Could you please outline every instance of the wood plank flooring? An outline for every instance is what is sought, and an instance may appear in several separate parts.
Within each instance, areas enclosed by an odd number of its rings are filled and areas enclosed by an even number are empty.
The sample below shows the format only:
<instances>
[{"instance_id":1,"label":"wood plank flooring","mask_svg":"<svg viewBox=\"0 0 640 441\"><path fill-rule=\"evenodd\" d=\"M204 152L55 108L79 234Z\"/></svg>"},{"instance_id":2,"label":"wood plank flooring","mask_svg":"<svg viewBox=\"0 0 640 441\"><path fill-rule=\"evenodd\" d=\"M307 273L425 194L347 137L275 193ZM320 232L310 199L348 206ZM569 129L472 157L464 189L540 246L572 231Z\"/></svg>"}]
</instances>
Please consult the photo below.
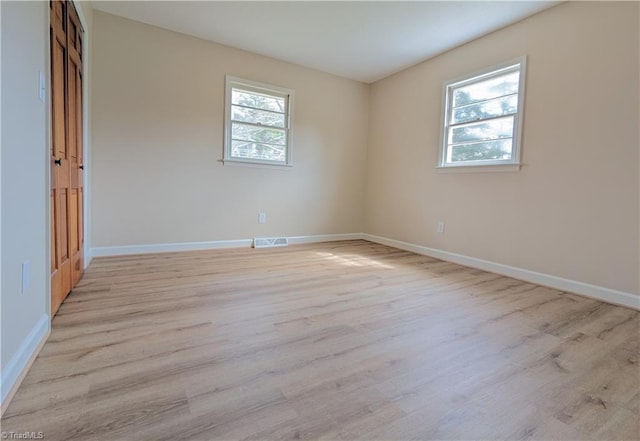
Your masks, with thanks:
<instances>
[{"instance_id":1,"label":"wood plank flooring","mask_svg":"<svg viewBox=\"0 0 640 441\"><path fill-rule=\"evenodd\" d=\"M237 249L95 259L80 283L55 316L50 337L2 419L2 432L43 432L45 440L424 440L446 439L631 440L640 438L640 312L363 241L350 241L257 250Z\"/></svg>"}]
</instances>

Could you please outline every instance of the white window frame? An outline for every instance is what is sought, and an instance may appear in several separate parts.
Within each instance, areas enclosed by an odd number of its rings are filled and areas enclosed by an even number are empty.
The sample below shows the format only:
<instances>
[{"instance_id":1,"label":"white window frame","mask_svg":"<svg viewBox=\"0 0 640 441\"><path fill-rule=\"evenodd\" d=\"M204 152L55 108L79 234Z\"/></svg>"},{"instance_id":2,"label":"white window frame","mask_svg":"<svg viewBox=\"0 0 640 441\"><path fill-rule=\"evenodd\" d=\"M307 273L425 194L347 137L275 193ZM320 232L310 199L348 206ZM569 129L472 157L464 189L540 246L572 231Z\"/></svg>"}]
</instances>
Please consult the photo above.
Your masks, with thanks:
<instances>
[{"instance_id":1,"label":"white window frame","mask_svg":"<svg viewBox=\"0 0 640 441\"><path fill-rule=\"evenodd\" d=\"M225 75L225 112L224 135L224 150L222 162L226 165L254 165L270 167L292 167L292 137L293 133L292 129L294 92L293 90L265 83L258 82L228 75ZM285 125L284 129L286 133L285 161L274 161L258 159L236 157L232 156L232 89L238 89L250 92L264 94L285 99L286 106L285 113Z\"/></svg>"},{"instance_id":2,"label":"white window frame","mask_svg":"<svg viewBox=\"0 0 640 441\"><path fill-rule=\"evenodd\" d=\"M521 168L522 134L526 80L526 56L522 56L513 60L486 68L444 83L443 90L442 118L440 139L439 160L437 168L443 171L517 171ZM450 126L452 93L454 89L501 75L517 66L519 70L518 106L515 115L514 129L512 140L512 152L511 159L467 161L456 163L446 161L448 150L447 137Z\"/></svg>"}]
</instances>

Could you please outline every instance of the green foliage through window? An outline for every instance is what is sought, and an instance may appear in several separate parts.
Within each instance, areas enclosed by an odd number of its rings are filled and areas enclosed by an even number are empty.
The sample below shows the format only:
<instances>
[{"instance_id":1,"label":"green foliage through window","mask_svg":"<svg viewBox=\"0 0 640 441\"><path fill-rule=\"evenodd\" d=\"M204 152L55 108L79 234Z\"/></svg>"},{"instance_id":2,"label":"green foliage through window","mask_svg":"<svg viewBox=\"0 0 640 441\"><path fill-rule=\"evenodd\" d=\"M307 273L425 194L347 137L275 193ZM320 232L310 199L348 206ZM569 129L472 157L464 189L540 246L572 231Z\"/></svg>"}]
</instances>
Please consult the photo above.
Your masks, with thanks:
<instances>
[{"instance_id":1,"label":"green foliage through window","mask_svg":"<svg viewBox=\"0 0 640 441\"><path fill-rule=\"evenodd\" d=\"M443 165L476 161L506 162L514 160L514 136L517 129L521 72L521 62L480 76L471 78L446 86L447 99Z\"/></svg>"},{"instance_id":2,"label":"green foliage through window","mask_svg":"<svg viewBox=\"0 0 640 441\"><path fill-rule=\"evenodd\" d=\"M245 87L241 84L232 84L230 90L230 103L228 103L228 115L230 127L227 128L227 146L226 155L240 160L254 160L278 163L287 163L287 156L289 131L288 122L289 104L290 95L278 92L262 91L261 88L249 85Z\"/></svg>"}]
</instances>

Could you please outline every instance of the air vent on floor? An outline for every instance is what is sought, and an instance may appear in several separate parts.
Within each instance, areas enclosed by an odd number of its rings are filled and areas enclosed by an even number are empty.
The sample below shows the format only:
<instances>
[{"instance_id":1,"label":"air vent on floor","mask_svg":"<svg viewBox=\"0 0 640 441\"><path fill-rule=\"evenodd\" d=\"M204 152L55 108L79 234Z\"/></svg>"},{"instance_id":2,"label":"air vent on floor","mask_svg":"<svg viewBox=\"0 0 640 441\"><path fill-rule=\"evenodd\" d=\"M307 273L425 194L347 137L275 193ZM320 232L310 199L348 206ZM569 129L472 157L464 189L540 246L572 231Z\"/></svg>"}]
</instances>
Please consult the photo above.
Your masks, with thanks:
<instances>
[{"instance_id":1,"label":"air vent on floor","mask_svg":"<svg viewBox=\"0 0 640 441\"><path fill-rule=\"evenodd\" d=\"M279 237L275 238L253 238L253 247L258 248L279 247L288 246L288 241L286 237Z\"/></svg>"}]
</instances>

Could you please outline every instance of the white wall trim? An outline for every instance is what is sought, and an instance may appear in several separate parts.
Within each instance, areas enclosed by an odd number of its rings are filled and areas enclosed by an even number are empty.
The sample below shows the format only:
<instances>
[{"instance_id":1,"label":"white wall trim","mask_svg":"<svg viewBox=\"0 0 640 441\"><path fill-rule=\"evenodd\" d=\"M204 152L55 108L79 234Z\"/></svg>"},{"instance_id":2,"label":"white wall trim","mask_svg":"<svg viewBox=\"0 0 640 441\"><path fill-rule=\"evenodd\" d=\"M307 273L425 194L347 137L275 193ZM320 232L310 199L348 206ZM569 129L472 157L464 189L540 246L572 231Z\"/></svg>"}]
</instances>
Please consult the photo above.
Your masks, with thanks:
<instances>
[{"instance_id":1,"label":"white wall trim","mask_svg":"<svg viewBox=\"0 0 640 441\"><path fill-rule=\"evenodd\" d=\"M50 319L48 314L43 314L39 320L22 343L19 348L3 369L1 375L1 389L0 393L1 403L1 408L4 413L9 401L17 389L28 369L37 356L42 346L48 337L50 330Z\"/></svg>"},{"instance_id":2,"label":"white wall trim","mask_svg":"<svg viewBox=\"0 0 640 441\"><path fill-rule=\"evenodd\" d=\"M136 245L105 247L93 247L91 253L93 257L115 256L122 255L144 254L170 252L188 251L214 249L227 248L251 247L252 239L241 239L239 240L228 240L214 241L192 242Z\"/></svg>"},{"instance_id":3,"label":"white wall trim","mask_svg":"<svg viewBox=\"0 0 640 441\"><path fill-rule=\"evenodd\" d=\"M365 233L361 235L363 239L373 242L455 263L495 273L536 284L597 299L606 302L640 310L640 296L625 292L551 275L515 267L468 256L435 249Z\"/></svg>"},{"instance_id":4,"label":"white wall trim","mask_svg":"<svg viewBox=\"0 0 640 441\"><path fill-rule=\"evenodd\" d=\"M82 7L78 4L80 0L73 0L74 5L79 18L80 22L84 29L83 54L83 82L82 86L83 134L83 164L84 170L83 177L83 220L84 242L83 248L84 258L84 269L87 269L91 261L91 246L90 242L91 232L91 191L90 184L91 162L91 146L90 126L91 122L90 113L90 86L91 78L90 76L92 37L90 28ZM49 18L47 13L47 36L49 33ZM49 158L47 155L47 164L50 169Z\"/></svg>"},{"instance_id":5,"label":"white wall trim","mask_svg":"<svg viewBox=\"0 0 640 441\"><path fill-rule=\"evenodd\" d=\"M104 247L95 247L91 249L91 257L98 257L155 253L189 251L215 249L251 247L253 239L240 239L238 240L228 240L212 241L154 244L124 246ZM363 233L347 233L345 234L331 234L287 237L290 244L300 244L332 241L357 240L363 238Z\"/></svg>"},{"instance_id":6,"label":"white wall trim","mask_svg":"<svg viewBox=\"0 0 640 441\"><path fill-rule=\"evenodd\" d=\"M84 261L84 270L86 270L89 266L93 258L93 249L89 247L90 248L85 248Z\"/></svg>"},{"instance_id":7,"label":"white wall trim","mask_svg":"<svg viewBox=\"0 0 640 441\"><path fill-rule=\"evenodd\" d=\"M328 234L320 235L300 236L296 236L288 237L289 244L303 244L324 242L335 241L358 240L363 239L363 233L346 233L344 234Z\"/></svg>"}]
</instances>

